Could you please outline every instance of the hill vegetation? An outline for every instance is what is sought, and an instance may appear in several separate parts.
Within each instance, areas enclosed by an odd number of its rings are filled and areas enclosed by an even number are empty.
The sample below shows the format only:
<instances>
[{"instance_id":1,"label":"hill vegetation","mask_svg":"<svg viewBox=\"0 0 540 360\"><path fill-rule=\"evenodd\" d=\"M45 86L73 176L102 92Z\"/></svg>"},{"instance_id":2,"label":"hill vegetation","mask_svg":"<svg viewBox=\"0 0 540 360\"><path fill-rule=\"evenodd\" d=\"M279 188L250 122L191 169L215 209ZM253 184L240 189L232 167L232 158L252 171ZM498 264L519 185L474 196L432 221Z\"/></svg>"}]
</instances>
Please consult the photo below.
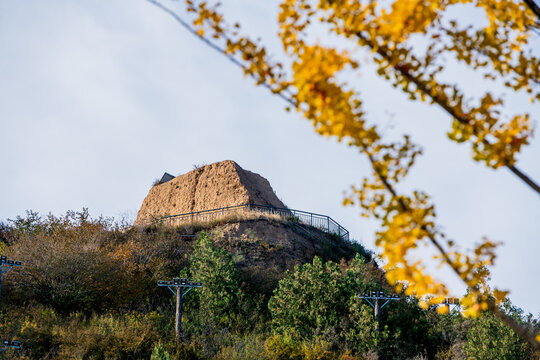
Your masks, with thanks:
<instances>
[{"instance_id":1,"label":"hill vegetation","mask_svg":"<svg viewBox=\"0 0 540 360\"><path fill-rule=\"evenodd\" d=\"M487 314L475 320L464 319L457 314L439 315L432 309L421 310L413 299L403 299L386 306L382 312L381 324L376 324L371 307L355 294L366 289L389 289L380 270L371 259L371 254L360 246L335 237L311 239L294 232L294 227L283 220L269 218L227 219L220 222L172 228L156 226L137 228L102 218L92 219L84 209L58 217L50 215L43 218L32 211L1 226L2 254L22 262L23 266L11 272L4 278L0 330L2 339L16 339L24 343L21 350L10 349L0 354L7 359L366 359L375 359L378 350L384 359L466 359L519 359L538 358L524 342L495 318ZM174 298L167 289L156 287L157 281L177 276L203 282L203 287L192 291L185 297L183 342L174 341ZM507 301L503 310L523 323L539 328L538 319L526 315ZM267 233L283 231L272 243ZM300 251L291 248L293 233Z\"/></svg>"}]
</instances>

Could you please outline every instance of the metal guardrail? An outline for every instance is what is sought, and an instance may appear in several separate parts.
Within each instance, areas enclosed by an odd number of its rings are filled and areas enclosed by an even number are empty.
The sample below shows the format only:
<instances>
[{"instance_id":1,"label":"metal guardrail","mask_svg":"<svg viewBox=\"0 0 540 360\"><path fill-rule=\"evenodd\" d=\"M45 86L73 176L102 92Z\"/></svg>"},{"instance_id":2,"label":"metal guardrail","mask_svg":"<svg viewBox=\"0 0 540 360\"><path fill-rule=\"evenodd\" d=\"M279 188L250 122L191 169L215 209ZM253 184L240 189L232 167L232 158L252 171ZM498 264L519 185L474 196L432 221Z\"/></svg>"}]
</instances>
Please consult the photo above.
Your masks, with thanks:
<instances>
[{"instance_id":1,"label":"metal guardrail","mask_svg":"<svg viewBox=\"0 0 540 360\"><path fill-rule=\"evenodd\" d=\"M232 215L248 214L273 215L277 215L290 221L310 226L331 234L335 234L346 240L349 240L349 231L347 230L329 216L298 210L246 203L241 205L232 206L181 214L166 216L153 220L152 223L160 223L174 226L175 225L187 224L197 222L207 222L216 221Z\"/></svg>"}]
</instances>

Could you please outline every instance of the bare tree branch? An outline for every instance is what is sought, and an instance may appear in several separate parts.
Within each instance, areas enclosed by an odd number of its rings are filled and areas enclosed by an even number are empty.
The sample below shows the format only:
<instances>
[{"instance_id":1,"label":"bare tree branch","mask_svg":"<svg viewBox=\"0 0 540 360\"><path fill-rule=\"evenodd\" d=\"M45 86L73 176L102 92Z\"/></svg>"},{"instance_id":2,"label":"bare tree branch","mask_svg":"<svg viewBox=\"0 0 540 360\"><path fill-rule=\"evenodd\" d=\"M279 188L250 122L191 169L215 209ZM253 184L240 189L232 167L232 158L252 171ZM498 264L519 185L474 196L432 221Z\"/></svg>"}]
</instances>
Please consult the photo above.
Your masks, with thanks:
<instances>
[{"instance_id":1,"label":"bare tree branch","mask_svg":"<svg viewBox=\"0 0 540 360\"><path fill-rule=\"evenodd\" d=\"M235 65L244 70L244 73L247 74L254 79L258 80L255 76L247 71L248 70L241 61L240 61L233 56L227 53L225 49L214 43L202 36L189 24L184 20L175 12L171 9L165 6L159 2L155 0L146 0L146 1L160 9L172 17L172 18L189 32L207 45L214 50L218 52L225 57ZM273 88L264 82L259 84L269 90L274 94L278 96L291 105L296 107L296 103L286 95L279 92L275 92Z\"/></svg>"},{"instance_id":2,"label":"bare tree branch","mask_svg":"<svg viewBox=\"0 0 540 360\"><path fill-rule=\"evenodd\" d=\"M537 4L536 4L535 0L523 0L525 3L529 8L536 16L536 17L540 19L540 6Z\"/></svg>"}]
</instances>

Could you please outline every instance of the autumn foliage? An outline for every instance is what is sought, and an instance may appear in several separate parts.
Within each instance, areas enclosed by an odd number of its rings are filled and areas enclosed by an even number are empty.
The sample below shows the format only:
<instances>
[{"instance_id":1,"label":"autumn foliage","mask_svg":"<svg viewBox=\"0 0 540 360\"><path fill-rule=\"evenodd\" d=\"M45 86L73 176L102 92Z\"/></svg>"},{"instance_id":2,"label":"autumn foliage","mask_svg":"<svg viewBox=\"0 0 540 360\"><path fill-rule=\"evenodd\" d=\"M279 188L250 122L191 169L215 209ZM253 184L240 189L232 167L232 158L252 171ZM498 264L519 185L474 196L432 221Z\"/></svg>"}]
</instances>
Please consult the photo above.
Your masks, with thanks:
<instances>
[{"instance_id":1,"label":"autumn foliage","mask_svg":"<svg viewBox=\"0 0 540 360\"><path fill-rule=\"evenodd\" d=\"M447 136L453 142L470 144L473 159L493 169L506 167L535 192L540 193L540 187L516 166L516 157L522 147L528 144L533 133L532 117L527 113L508 113L502 96L491 90L473 96L466 93L466 84L449 83L445 78L448 63L458 64L483 75L486 88L506 89L529 98L532 103L540 101L540 59L531 52L530 41L538 29L539 9L528 1L500 0L393 0L383 1L319 0L282 0L279 6L279 35L283 49L268 49L242 32L240 24L225 21L217 3L195 0L185 0L185 9L192 17L185 19L157 0L146 0L172 15L180 23L243 69L245 74L286 101L288 110L293 109L310 121L319 135L336 138L359 150L372 163L373 177L364 179L360 186L353 186L344 201L345 205L359 205L366 216L376 218L381 223L375 241L384 259L387 278L400 291L406 284L406 294L431 298L420 304L425 307L448 295L447 285L428 274L424 261L413 258L415 250L424 243L433 246L438 253L437 261L450 267L467 285L469 293L463 300L467 316L479 316L483 310L491 309L495 313L508 292L485 285L488 271L495 258L496 243L484 238L471 252L466 252L445 236L437 222L434 205L428 194L420 190L409 193L399 193L397 188L421 153L420 148L406 135L401 142L385 142L375 122L366 116L357 84L344 81L344 75L355 71L359 64L355 49L368 49L379 75L414 100L437 105L453 120ZM511 319L498 315L536 347L540 347L540 337L527 332ZM476 10L480 17L471 23L455 17L458 12ZM329 39L315 40L314 31L320 36L321 29L327 31ZM286 55L287 61L277 62L270 52ZM338 40L347 47L336 46Z\"/></svg>"}]
</instances>

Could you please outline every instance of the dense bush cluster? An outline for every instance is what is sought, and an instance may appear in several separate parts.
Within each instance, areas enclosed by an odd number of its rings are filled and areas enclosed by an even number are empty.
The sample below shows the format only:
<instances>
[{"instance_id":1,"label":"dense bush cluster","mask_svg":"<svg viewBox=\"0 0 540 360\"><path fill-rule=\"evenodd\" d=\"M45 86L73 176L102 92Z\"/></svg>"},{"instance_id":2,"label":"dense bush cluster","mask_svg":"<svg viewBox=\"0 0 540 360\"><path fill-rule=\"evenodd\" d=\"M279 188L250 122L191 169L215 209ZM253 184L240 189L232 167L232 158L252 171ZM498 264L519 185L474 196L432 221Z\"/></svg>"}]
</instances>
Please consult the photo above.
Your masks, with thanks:
<instances>
[{"instance_id":1,"label":"dense bush cluster","mask_svg":"<svg viewBox=\"0 0 540 360\"><path fill-rule=\"evenodd\" d=\"M390 290L380 269L359 254L351 260L338 262L324 261L318 257L283 274L271 296L245 284L234 255L217 246L209 232L200 231L197 238L184 238L181 229L159 228L136 229L105 218L92 219L85 210L60 217L49 216L44 218L32 212L0 226L0 247L3 254L23 262L23 266L4 278L0 316L0 337L21 340L23 349L0 352L0 359L211 359L226 360L337 359L344 360L375 359L379 356L386 359L538 359L540 354L536 354L510 329L488 314L474 320L462 318L459 314L438 315L433 309L421 310L411 298L392 302L383 309L380 325L374 320L372 307L356 296L359 291L376 288ZM178 276L186 277L203 283L203 288L190 291L184 303L183 340L178 344L174 339L174 299L168 290L156 286L157 281ZM501 310L523 323L540 330L539 320L523 313L508 301Z\"/></svg>"}]
</instances>

